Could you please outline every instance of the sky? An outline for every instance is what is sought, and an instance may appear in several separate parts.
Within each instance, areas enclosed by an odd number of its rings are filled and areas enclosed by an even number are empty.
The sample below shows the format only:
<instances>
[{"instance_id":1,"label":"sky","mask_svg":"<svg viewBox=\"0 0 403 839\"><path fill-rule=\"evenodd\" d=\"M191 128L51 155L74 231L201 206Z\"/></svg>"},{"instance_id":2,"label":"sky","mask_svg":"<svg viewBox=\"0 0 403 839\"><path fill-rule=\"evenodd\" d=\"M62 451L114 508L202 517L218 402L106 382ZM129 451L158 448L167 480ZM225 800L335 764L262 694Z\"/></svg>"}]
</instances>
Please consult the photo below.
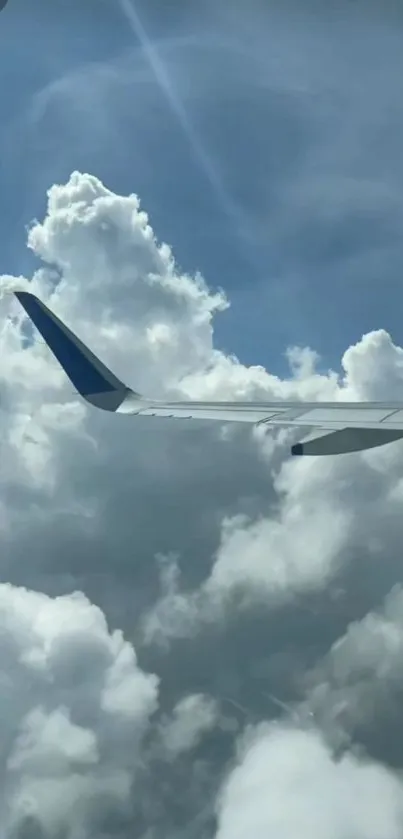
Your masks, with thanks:
<instances>
[{"instance_id":1,"label":"sky","mask_svg":"<svg viewBox=\"0 0 403 839\"><path fill-rule=\"evenodd\" d=\"M403 190L401 93L403 20L400 3L354 0L331 3L260 0L187 3L113 0L11 0L0 14L0 201L2 205L0 299L0 839L267 839L401 839L403 828L402 694L403 610L402 558L403 448L397 443L364 453L330 458L290 459L293 433L103 415L78 398L8 290L31 287L128 385L147 395L218 399L399 400L403 391L403 338L400 318Z\"/></svg>"}]
</instances>

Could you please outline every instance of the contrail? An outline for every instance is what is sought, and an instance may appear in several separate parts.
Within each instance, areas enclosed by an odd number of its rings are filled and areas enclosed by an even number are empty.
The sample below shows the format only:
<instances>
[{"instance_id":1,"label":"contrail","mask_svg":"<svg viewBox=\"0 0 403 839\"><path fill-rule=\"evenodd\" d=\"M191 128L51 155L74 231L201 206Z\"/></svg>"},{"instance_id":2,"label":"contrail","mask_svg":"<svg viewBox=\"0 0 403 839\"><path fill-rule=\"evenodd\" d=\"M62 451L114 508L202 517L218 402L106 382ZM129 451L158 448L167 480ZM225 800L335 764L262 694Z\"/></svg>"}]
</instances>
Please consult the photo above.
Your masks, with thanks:
<instances>
[{"instance_id":1,"label":"contrail","mask_svg":"<svg viewBox=\"0 0 403 839\"><path fill-rule=\"evenodd\" d=\"M189 119L184 106L178 95L170 78L168 70L164 64L155 45L150 40L139 16L132 0L119 0L122 11L141 46L158 84L164 94L188 141L195 157L199 165L203 171L223 210L236 226L238 234L243 238L247 238L246 231L247 223L243 213L230 199L226 192L216 167L202 144Z\"/></svg>"},{"instance_id":2,"label":"contrail","mask_svg":"<svg viewBox=\"0 0 403 839\"><path fill-rule=\"evenodd\" d=\"M157 49L150 39L131 0L119 0L123 12L142 48L157 81L192 148L196 158L204 171L211 185L224 202L228 204L220 179L212 162L208 156L190 122L183 104L177 94L175 90L166 68L161 59Z\"/></svg>"},{"instance_id":3,"label":"contrail","mask_svg":"<svg viewBox=\"0 0 403 839\"><path fill-rule=\"evenodd\" d=\"M266 696L271 702L273 704L286 713L293 721L298 723L301 720L297 712L288 704L278 698L272 694L262 690L262 695Z\"/></svg>"}]
</instances>

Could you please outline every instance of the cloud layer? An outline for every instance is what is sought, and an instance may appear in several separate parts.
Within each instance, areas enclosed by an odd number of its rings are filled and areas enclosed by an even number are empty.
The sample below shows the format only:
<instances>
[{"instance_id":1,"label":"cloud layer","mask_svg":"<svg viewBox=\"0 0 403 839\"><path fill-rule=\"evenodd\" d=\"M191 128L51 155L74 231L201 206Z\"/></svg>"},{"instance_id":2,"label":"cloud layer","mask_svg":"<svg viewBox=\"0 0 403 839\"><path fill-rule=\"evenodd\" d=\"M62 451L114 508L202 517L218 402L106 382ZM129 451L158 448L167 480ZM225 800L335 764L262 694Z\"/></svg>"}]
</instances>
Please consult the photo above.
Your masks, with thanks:
<instances>
[{"instance_id":1,"label":"cloud layer","mask_svg":"<svg viewBox=\"0 0 403 839\"><path fill-rule=\"evenodd\" d=\"M388 708L398 686L401 598L400 589L379 605L399 578L403 460L400 444L360 455L294 462L289 459L290 433L264 436L253 431L109 416L86 410L8 293L1 300L0 354L1 444L0 516L3 585L0 591L0 635L3 661L2 704L3 838L59 835L69 837L169 837L237 839L240 824L257 837L271 829L287 839L294 839L297 812L301 835L341 839L352 833L358 838L394 839L402 828L400 779L383 764L401 765L379 746L387 717L368 713L368 727L359 726L354 708ZM249 367L214 347L214 320L228 304L224 292L211 290L201 276L182 273L169 246L160 243L136 195L117 196L92 175L74 172L67 183L50 188L46 217L30 226L27 244L41 263L30 285L128 384L145 393L209 398L356 399L399 398L403 388L403 352L384 330L369 333L345 351L339 370L323 372L316 354L307 347L288 350L289 378L282 379L260 367ZM301 730L269 725L270 718L287 714L288 701L296 708ZM304 727L302 710L315 714L318 729ZM6 277L0 279L4 291L29 279ZM342 725L334 709L342 701L349 709ZM333 755L334 738L346 750L341 760ZM369 752L365 760L354 753L355 742ZM376 813L370 805L375 790L380 790ZM247 745L241 733L246 721L250 727ZM276 706L266 694L282 696Z\"/></svg>"}]
</instances>

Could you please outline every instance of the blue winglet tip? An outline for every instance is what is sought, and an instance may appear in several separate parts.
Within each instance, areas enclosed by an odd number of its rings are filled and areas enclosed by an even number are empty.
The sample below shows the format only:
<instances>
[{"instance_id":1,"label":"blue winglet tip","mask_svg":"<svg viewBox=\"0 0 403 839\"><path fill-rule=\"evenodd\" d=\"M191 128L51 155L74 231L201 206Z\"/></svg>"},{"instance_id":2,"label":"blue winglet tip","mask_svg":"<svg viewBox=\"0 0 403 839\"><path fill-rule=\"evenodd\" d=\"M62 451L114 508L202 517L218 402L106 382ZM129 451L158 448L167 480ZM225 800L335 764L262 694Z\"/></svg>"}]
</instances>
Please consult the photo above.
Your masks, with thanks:
<instances>
[{"instance_id":1,"label":"blue winglet tip","mask_svg":"<svg viewBox=\"0 0 403 839\"><path fill-rule=\"evenodd\" d=\"M14 290L14 294L20 303L28 313L28 307L38 307L40 303L39 298L31 292L23 290Z\"/></svg>"},{"instance_id":2,"label":"blue winglet tip","mask_svg":"<svg viewBox=\"0 0 403 839\"><path fill-rule=\"evenodd\" d=\"M25 298L37 299L35 295L31 292L26 291L22 289L18 290L14 290L14 294L22 303L22 300L27 299Z\"/></svg>"},{"instance_id":3,"label":"blue winglet tip","mask_svg":"<svg viewBox=\"0 0 403 839\"><path fill-rule=\"evenodd\" d=\"M26 291L16 291L15 295L40 333L78 392L85 397L94 394L103 394L117 391L121 393L127 389L76 336L34 294Z\"/></svg>"}]
</instances>

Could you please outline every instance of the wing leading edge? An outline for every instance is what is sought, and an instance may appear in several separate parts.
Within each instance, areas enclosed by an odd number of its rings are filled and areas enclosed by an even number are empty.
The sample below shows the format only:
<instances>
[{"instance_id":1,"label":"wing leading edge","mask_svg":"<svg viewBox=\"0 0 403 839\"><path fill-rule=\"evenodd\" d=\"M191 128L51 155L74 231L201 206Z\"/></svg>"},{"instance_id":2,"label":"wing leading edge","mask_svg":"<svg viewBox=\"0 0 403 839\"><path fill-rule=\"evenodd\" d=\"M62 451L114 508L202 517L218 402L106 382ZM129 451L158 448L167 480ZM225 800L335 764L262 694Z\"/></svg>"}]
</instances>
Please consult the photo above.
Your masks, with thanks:
<instances>
[{"instance_id":1,"label":"wing leading edge","mask_svg":"<svg viewBox=\"0 0 403 839\"><path fill-rule=\"evenodd\" d=\"M153 401L140 395L128 387L109 370L68 327L35 296L29 292L19 291L15 295L38 330L79 394L93 406L112 412L136 415L184 419L189 418L222 422L241 422L274 427L279 426L297 427L306 431L311 428L311 433L290 449L294 455L330 455L357 451L382 445L403 438L403 403L356 403L234 402L218 402L194 401L172 402Z\"/></svg>"}]
</instances>

